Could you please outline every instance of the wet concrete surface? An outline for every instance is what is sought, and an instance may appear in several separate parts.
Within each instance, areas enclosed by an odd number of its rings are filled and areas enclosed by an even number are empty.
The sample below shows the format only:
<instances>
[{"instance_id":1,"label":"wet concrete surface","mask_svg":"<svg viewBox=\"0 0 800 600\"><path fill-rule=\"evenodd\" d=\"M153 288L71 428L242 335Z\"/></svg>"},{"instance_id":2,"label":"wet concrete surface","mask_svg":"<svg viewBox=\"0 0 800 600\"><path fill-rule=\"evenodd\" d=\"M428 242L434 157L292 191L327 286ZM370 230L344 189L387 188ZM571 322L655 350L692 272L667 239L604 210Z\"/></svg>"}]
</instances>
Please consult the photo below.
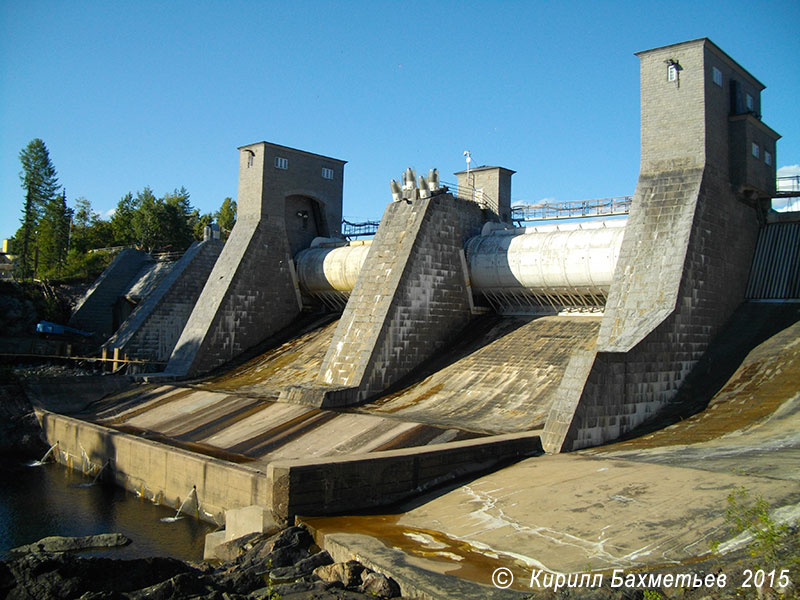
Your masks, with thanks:
<instances>
[{"instance_id":1,"label":"wet concrete surface","mask_svg":"<svg viewBox=\"0 0 800 600\"><path fill-rule=\"evenodd\" d=\"M473 430L491 434L526 431L542 428L551 406L554 393L560 383L572 352L594 348L601 317L587 316L504 317L487 315L476 320L445 355L424 365L408 378L402 389L384 396L358 409L373 414L394 415L424 423L446 426L467 427Z\"/></svg>"},{"instance_id":2,"label":"wet concrete surface","mask_svg":"<svg viewBox=\"0 0 800 600\"><path fill-rule=\"evenodd\" d=\"M401 508L396 514L310 519L309 523L331 539L344 535L357 551L380 546L394 555L400 552L407 567L488 584L495 568L506 567L517 576L517 589L524 590L532 568L568 573L689 563L710 551L710 542L730 539L733 534L724 514L728 496L745 488L751 498L764 498L779 518L798 518L800 506L800 323L794 323L768 338L751 351L701 411L667 427L630 440L571 454L532 458ZM177 443L265 462L277 458L341 455L459 439L473 435L468 429L491 429L452 407L441 393L458 375L458 370L483 350L486 361L502 354L499 347L536 320L490 322L436 366L405 391L353 412L337 413L275 402L271 383L276 376L295 383L315 373L329 325L309 332L303 342L278 348L241 366L227 375L188 387L148 385L94 403L81 415L112 426L164 437ZM588 330L593 326L589 318L577 327ZM588 343L586 337L564 343ZM536 328L551 325L539 319ZM504 416L494 422L514 422Z\"/></svg>"},{"instance_id":3,"label":"wet concrete surface","mask_svg":"<svg viewBox=\"0 0 800 600\"><path fill-rule=\"evenodd\" d=\"M710 555L712 542L720 542L725 550L743 547L725 512L731 495L747 490L744 502L766 501L775 522L798 522L800 513L800 323L794 323L754 348L702 412L642 437L570 454L531 458L389 515L309 519L310 525L335 541L343 535L355 551L372 547L377 539L383 548L407 557L400 570L418 569L453 575L489 586L495 568L508 568L515 576L514 590L526 591L533 569L567 573L597 572L614 568L655 570L670 565L685 569Z\"/></svg>"}]
</instances>

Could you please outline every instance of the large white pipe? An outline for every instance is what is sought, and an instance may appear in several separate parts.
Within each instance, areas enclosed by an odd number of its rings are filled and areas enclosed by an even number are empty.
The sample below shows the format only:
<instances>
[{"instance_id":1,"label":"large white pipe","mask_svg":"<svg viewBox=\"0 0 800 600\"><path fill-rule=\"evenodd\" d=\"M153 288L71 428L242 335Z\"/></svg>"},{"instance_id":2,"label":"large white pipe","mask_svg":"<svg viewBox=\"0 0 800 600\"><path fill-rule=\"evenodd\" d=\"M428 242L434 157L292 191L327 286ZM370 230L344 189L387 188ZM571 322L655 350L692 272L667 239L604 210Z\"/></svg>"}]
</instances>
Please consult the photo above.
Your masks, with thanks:
<instances>
[{"instance_id":1,"label":"large white pipe","mask_svg":"<svg viewBox=\"0 0 800 600\"><path fill-rule=\"evenodd\" d=\"M360 242L355 245L335 247L313 247L299 252L295 258L296 268L300 286L303 291L311 294L336 291L349 293L353 289L370 247L369 243Z\"/></svg>"},{"instance_id":2,"label":"large white pipe","mask_svg":"<svg viewBox=\"0 0 800 600\"><path fill-rule=\"evenodd\" d=\"M522 293L546 296L573 296L605 298L610 287L621 245L626 221L614 220L490 231L467 241L465 248L472 290L478 293ZM323 245L300 251L295 258L298 277L302 291L311 294L334 292L349 293L354 287L370 246L368 241L335 247Z\"/></svg>"},{"instance_id":3,"label":"large white pipe","mask_svg":"<svg viewBox=\"0 0 800 600\"><path fill-rule=\"evenodd\" d=\"M465 247L473 291L479 292L501 291L506 292L524 291L535 294L564 294L606 296L611 284L623 237L625 220L596 222L496 231L470 239Z\"/></svg>"}]
</instances>

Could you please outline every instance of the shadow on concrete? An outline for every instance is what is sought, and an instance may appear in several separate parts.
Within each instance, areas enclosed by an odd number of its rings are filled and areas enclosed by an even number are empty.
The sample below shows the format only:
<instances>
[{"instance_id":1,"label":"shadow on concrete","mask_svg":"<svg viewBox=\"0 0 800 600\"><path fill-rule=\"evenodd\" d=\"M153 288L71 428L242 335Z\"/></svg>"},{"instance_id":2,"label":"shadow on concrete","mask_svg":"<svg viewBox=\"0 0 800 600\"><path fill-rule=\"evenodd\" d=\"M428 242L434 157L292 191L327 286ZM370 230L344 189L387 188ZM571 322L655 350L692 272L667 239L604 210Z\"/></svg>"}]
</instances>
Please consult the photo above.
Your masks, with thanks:
<instances>
[{"instance_id":1,"label":"shadow on concrete","mask_svg":"<svg viewBox=\"0 0 800 600\"><path fill-rule=\"evenodd\" d=\"M290 341L295 338L325 326L340 318L341 314L320 311L309 313L303 312L287 326L248 349L238 356L231 360L198 377L193 377L179 380L181 384L198 384L227 374L232 370Z\"/></svg>"},{"instance_id":2,"label":"shadow on concrete","mask_svg":"<svg viewBox=\"0 0 800 600\"><path fill-rule=\"evenodd\" d=\"M613 442L618 442L642 436L664 428L705 410L713 398L731 378L750 352L765 341L787 328L800 321L800 303L764 303L746 302L741 304L712 343L703 357L692 370L675 398L656 418L641 425Z\"/></svg>"},{"instance_id":3,"label":"shadow on concrete","mask_svg":"<svg viewBox=\"0 0 800 600\"><path fill-rule=\"evenodd\" d=\"M397 393L423 381L428 377L450 366L529 323L537 317L533 316L502 316L493 312L475 318L454 337L445 350L435 357L422 363L384 391L366 400L362 405L374 402Z\"/></svg>"}]
</instances>

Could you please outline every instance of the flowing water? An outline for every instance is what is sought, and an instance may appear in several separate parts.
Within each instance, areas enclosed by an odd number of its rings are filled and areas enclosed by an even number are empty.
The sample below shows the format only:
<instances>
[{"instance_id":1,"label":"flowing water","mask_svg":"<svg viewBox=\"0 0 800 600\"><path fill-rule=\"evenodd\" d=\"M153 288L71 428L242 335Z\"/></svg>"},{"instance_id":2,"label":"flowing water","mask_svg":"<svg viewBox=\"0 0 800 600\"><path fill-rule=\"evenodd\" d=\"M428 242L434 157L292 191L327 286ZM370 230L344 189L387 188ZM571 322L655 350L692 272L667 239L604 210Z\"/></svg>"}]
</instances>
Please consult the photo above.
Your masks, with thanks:
<instances>
[{"instance_id":1,"label":"flowing water","mask_svg":"<svg viewBox=\"0 0 800 600\"><path fill-rule=\"evenodd\" d=\"M152 556L167 556L193 561L202 560L205 537L214 527L190 517L161 521L175 516L175 508L157 505L109 484L93 483L94 478L53 463L11 462L0 463L0 560L8 558L8 550L52 535L79 536L118 532L133 540L132 544L121 548L101 549L81 552L81 555L104 556L115 558L134 558Z\"/></svg>"}]
</instances>

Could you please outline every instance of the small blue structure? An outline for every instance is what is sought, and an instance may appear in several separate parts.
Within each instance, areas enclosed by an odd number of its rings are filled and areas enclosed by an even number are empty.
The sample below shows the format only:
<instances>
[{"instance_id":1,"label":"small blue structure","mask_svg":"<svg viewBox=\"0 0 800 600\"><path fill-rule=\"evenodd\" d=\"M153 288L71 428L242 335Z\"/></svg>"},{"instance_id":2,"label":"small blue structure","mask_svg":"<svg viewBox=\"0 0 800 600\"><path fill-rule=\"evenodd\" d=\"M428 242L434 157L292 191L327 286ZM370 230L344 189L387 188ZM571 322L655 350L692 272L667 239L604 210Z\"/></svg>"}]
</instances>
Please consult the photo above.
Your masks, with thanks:
<instances>
[{"instance_id":1,"label":"small blue structure","mask_svg":"<svg viewBox=\"0 0 800 600\"><path fill-rule=\"evenodd\" d=\"M94 333L81 330L47 321L40 321L36 326L37 333L57 335L76 335L89 338L94 336Z\"/></svg>"}]
</instances>

